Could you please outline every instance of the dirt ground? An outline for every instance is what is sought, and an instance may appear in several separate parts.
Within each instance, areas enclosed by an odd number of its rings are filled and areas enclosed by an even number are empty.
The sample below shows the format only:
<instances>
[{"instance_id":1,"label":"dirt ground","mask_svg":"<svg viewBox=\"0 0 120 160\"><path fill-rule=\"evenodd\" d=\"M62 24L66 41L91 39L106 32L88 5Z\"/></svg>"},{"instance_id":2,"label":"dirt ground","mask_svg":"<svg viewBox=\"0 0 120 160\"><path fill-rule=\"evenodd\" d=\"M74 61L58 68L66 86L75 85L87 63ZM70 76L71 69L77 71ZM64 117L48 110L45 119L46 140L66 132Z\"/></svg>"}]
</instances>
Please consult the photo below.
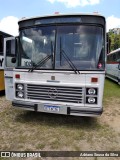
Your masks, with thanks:
<instances>
[{"instance_id":1,"label":"dirt ground","mask_svg":"<svg viewBox=\"0 0 120 160\"><path fill-rule=\"evenodd\" d=\"M104 111L102 115L96 118L81 117L58 115L32 112L16 109L12 107L11 102L6 100L5 96L1 96L0 99L0 150L3 151L50 151L109 151L120 151L120 100L119 96L117 97L105 97L103 104ZM41 158L43 160L50 160L54 159L61 160L67 160L65 159L74 160L80 159L89 160L109 160L107 159L113 160L120 159L115 157L109 158L102 157L77 158L79 157L69 158L62 157L60 158ZM36 160L40 158L29 158L28 158L28 160L34 159ZM14 158L14 159L20 159L18 158Z\"/></svg>"}]
</instances>

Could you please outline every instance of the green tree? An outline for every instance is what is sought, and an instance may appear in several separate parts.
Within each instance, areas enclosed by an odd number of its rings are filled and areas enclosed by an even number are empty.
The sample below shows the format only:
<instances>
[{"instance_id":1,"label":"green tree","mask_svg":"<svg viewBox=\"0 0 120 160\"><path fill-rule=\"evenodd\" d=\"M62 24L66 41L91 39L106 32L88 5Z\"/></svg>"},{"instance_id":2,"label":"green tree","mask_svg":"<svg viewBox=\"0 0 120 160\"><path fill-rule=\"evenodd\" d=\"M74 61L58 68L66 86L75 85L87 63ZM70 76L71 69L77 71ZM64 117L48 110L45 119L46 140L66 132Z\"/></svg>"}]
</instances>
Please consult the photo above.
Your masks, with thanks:
<instances>
[{"instance_id":1,"label":"green tree","mask_svg":"<svg viewBox=\"0 0 120 160\"><path fill-rule=\"evenodd\" d=\"M120 35L116 35L114 38L114 49L116 49L120 48Z\"/></svg>"},{"instance_id":2,"label":"green tree","mask_svg":"<svg viewBox=\"0 0 120 160\"><path fill-rule=\"evenodd\" d=\"M110 40L109 41L110 43L109 44L110 52L116 49L120 48L120 34L114 34L111 30L108 32L108 36Z\"/></svg>"}]
</instances>

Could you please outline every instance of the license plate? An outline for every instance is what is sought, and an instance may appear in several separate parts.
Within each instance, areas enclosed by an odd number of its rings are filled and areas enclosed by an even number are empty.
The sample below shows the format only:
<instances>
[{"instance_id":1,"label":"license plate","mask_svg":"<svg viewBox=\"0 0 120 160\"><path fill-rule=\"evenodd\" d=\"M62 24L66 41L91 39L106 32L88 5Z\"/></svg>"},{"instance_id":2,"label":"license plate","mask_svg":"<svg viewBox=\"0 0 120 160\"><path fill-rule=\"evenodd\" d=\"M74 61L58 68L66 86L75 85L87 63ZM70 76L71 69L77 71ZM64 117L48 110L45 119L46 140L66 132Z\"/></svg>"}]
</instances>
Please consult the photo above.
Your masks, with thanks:
<instances>
[{"instance_id":1,"label":"license plate","mask_svg":"<svg viewBox=\"0 0 120 160\"><path fill-rule=\"evenodd\" d=\"M58 106L54 106L44 105L44 110L46 111L55 112L59 112L60 111L60 107Z\"/></svg>"}]
</instances>

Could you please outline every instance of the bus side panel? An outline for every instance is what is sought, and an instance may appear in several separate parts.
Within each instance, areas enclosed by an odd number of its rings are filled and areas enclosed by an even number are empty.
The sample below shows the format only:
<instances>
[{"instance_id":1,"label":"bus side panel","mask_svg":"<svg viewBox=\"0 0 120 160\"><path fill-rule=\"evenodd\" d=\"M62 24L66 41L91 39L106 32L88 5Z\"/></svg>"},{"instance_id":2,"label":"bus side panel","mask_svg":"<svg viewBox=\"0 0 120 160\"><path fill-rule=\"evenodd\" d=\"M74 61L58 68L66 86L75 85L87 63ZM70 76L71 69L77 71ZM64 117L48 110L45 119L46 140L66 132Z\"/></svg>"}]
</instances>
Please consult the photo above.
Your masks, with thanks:
<instances>
[{"instance_id":1,"label":"bus side panel","mask_svg":"<svg viewBox=\"0 0 120 160\"><path fill-rule=\"evenodd\" d=\"M0 70L0 91L1 91L5 90L4 79L4 71L2 70Z\"/></svg>"},{"instance_id":2,"label":"bus side panel","mask_svg":"<svg viewBox=\"0 0 120 160\"><path fill-rule=\"evenodd\" d=\"M7 100L11 100L12 101L14 97L14 96L13 92L14 94L13 89L13 71L5 71L5 90L6 98Z\"/></svg>"},{"instance_id":3,"label":"bus side panel","mask_svg":"<svg viewBox=\"0 0 120 160\"><path fill-rule=\"evenodd\" d=\"M118 68L118 64L107 64L106 67L106 77L107 77L117 82L119 82L119 74L120 70Z\"/></svg>"}]
</instances>

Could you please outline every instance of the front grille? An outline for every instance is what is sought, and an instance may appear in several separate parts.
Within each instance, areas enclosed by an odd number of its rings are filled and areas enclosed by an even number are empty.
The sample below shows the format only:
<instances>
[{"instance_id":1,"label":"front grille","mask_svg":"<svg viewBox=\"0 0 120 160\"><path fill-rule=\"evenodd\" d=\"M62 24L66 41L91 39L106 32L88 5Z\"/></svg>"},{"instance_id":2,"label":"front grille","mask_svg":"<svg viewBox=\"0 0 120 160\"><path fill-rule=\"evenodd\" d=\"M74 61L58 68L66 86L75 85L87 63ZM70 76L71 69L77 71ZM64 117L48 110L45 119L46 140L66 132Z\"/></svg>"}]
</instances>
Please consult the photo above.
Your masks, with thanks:
<instances>
[{"instance_id":1,"label":"front grille","mask_svg":"<svg viewBox=\"0 0 120 160\"><path fill-rule=\"evenodd\" d=\"M42 85L27 84L27 99L36 100L44 100L55 101L59 101L73 103L83 103L84 101L84 88L80 87L74 87L58 86Z\"/></svg>"}]
</instances>

